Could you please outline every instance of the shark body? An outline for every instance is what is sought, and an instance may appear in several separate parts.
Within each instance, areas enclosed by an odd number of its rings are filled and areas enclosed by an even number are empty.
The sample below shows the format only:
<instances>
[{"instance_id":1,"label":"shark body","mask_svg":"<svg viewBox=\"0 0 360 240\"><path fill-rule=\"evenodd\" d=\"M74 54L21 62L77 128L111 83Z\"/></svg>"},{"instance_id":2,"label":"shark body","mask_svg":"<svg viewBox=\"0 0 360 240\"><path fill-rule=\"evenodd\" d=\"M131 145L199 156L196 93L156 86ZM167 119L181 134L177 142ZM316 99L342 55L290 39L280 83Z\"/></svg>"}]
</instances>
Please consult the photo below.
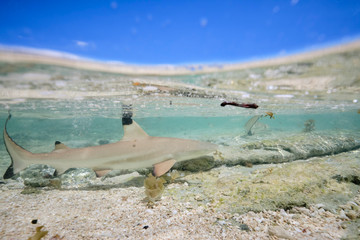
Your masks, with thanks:
<instances>
[{"instance_id":1,"label":"shark body","mask_svg":"<svg viewBox=\"0 0 360 240\"><path fill-rule=\"evenodd\" d=\"M52 152L46 153L33 153L24 149L12 140L7 131L7 124L11 117L10 113L5 124L3 136L6 148L12 160L12 169L14 174L32 164L47 164L55 168L59 174L70 168L75 168L79 167L90 168L97 172L98 175L103 175L108 171L116 169L132 169L145 168L154 166L154 176L160 176L167 172L177 161L182 161L196 158L215 151L218 146L212 143L175 138L157 137L149 136L133 119L130 125L124 125L124 137L118 142L103 145L81 148L70 148L59 142L55 142L55 148Z\"/></svg>"}]
</instances>

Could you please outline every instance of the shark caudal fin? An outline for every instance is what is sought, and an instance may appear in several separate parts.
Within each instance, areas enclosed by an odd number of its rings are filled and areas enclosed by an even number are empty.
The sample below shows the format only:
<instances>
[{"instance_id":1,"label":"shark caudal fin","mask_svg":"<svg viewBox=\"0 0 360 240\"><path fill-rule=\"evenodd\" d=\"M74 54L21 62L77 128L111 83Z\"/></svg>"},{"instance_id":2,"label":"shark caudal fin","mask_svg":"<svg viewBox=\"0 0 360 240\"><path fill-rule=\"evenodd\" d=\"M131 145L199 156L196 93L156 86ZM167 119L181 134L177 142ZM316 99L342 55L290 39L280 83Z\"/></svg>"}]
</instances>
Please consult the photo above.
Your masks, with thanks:
<instances>
[{"instance_id":1,"label":"shark caudal fin","mask_svg":"<svg viewBox=\"0 0 360 240\"><path fill-rule=\"evenodd\" d=\"M4 178L8 178L14 175L14 174L27 167L30 164L25 160L28 158L32 155L32 153L26 150L14 142L10 136L8 135L7 128L7 124L11 117L10 110L9 113L7 120L6 120L3 134L4 142L7 150L10 156L12 161L11 165L7 170L4 176Z\"/></svg>"}]
</instances>

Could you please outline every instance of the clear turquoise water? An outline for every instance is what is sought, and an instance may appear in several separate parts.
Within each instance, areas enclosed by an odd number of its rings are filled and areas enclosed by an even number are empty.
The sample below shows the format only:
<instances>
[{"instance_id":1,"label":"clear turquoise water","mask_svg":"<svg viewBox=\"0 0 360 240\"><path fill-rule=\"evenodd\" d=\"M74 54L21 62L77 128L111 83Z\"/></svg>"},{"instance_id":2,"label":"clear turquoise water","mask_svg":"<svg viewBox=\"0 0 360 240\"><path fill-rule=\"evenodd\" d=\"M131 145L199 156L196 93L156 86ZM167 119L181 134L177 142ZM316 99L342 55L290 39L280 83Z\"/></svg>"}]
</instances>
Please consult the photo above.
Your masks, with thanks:
<instances>
[{"instance_id":1,"label":"clear turquoise water","mask_svg":"<svg viewBox=\"0 0 360 240\"><path fill-rule=\"evenodd\" d=\"M174 137L212 142L219 145L232 146L265 139L279 139L303 132L305 121L312 119L315 123L315 131L337 133L350 132L360 132L360 117L358 103L352 99L337 100L335 95L324 93L319 98L316 94L290 93L283 92L274 95L268 92L247 92L218 89L204 86L200 84L205 75L191 75L172 78L176 91L170 92L162 91L146 92L145 88L133 86L133 82L142 81L142 78L133 77L106 75L99 76L89 71L89 76L95 75L94 79L88 76L84 79L62 80L65 90L62 85L56 86L54 90L46 90L49 85L53 84L51 78L48 82L34 81L30 82L36 87L30 91L32 98L0 98L0 123L3 127L10 108L13 116L8 126L8 132L15 141L26 149L35 152L48 152L53 150L55 141L60 141L71 147L92 146L120 140L123 134L121 122L123 104L132 105L135 119L149 135L155 136ZM257 115L265 115L267 111L275 113L275 120L263 116L253 128L254 135L247 136L244 126L248 120ZM259 105L258 109L247 109L229 106L220 107L220 103L226 100L231 101L255 103ZM3 170L5 165L11 163L1 137L0 144L0 162ZM171 87L166 77L150 76L152 80L160 86ZM23 89L21 77L13 87L10 80L6 83L11 87ZM99 97L83 97L81 93L87 94L92 92ZM70 76L77 76L74 71L64 75L64 79ZM112 96L106 96L113 90L118 91ZM49 76L56 74L46 68ZM189 83L193 85L182 86ZM190 97L185 94L190 93Z\"/></svg>"},{"instance_id":2,"label":"clear turquoise water","mask_svg":"<svg viewBox=\"0 0 360 240\"><path fill-rule=\"evenodd\" d=\"M251 141L272 138L279 138L304 131L304 122L310 119L315 120L315 131L337 131L360 132L360 115L354 110L323 113L299 113L287 114L283 113L275 114L275 120L263 116L253 128L256 133L252 136L246 135L244 126L249 119L256 114L250 115L250 113L233 116L189 116L139 117L135 115L134 120L138 122L148 134L153 136L176 137L190 139L196 139L204 141L211 141L219 144L224 143L222 139L226 138L229 145L245 143ZM86 116L78 115L76 110L66 112L60 117L61 110L56 114L52 116L51 110L37 114L35 110L26 113L12 109L12 118L8 125L8 132L15 141L25 148L31 151L51 151L56 139L73 147L78 147L96 145L106 142L114 142L120 140L123 134L121 119L121 114L112 114L118 116L100 116L96 113L88 114ZM3 111L0 116L2 126L4 126L7 113ZM1 153L6 155L3 143L1 143ZM238 109L233 107L233 112Z\"/></svg>"}]
</instances>

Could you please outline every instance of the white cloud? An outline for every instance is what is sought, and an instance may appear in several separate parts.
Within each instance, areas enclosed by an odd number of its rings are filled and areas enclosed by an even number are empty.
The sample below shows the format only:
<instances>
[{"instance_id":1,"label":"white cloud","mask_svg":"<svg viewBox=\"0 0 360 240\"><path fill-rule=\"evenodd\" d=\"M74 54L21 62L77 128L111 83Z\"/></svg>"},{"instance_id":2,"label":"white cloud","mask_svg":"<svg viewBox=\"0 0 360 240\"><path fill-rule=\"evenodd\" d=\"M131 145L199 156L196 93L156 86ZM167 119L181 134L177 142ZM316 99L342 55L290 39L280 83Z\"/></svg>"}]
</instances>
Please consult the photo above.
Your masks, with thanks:
<instances>
[{"instance_id":1,"label":"white cloud","mask_svg":"<svg viewBox=\"0 0 360 240\"><path fill-rule=\"evenodd\" d=\"M114 1L110 3L110 7L113 9L117 9L118 5L116 1Z\"/></svg>"},{"instance_id":2,"label":"white cloud","mask_svg":"<svg viewBox=\"0 0 360 240\"><path fill-rule=\"evenodd\" d=\"M278 13L280 11L280 7L279 6L275 6L273 9L273 13Z\"/></svg>"},{"instance_id":3,"label":"white cloud","mask_svg":"<svg viewBox=\"0 0 360 240\"><path fill-rule=\"evenodd\" d=\"M32 54L49 56L54 57L58 57L72 59L85 59L80 57L73 54L47 49L40 49L27 47L21 46L4 45L0 44L0 50L9 51L19 52L24 53L28 53Z\"/></svg>"},{"instance_id":4,"label":"white cloud","mask_svg":"<svg viewBox=\"0 0 360 240\"><path fill-rule=\"evenodd\" d=\"M166 27L170 25L172 21L170 19L166 19L162 24L162 27Z\"/></svg>"},{"instance_id":5,"label":"white cloud","mask_svg":"<svg viewBox=\"0 0 360 240\"><path fill-rule=\"evenodd\" d=\"M287 53L286 49L281 49L278 53L279 56L283 56L287 54Z\"/></svg>"},{"instance_id":6,"label":"white cloud","mask_svg":"<svg viewBox=\"0 0 360 240\"><path fill-rule=\"evenodd\" d=\"M23 39L33 39L32 30L29 28L26 27L22 29L23 30L19 32L18 37L18 38Z\"/></svg>"},{"instance_id":7,"label":"white cloud","mask_svg":"<svg viewBox=\"0 0 360 240\"><path fill-rule=\"evenodd\" d=\"M25 28L27 27L23 28L23 33L26 34L30 34L28 35L32 34L32 30L29 28Z\"/></svg>"},{"instance_id":8,"label":"white cloud","mask_svg":"<svg viewBox=\"0 0 360 240\"><path fill-rule=\"evenodd\" d=\"M77 46L82 47L86 47L90 44L88 42L76 40L75 42Z\"/></svg>"},{"instance_id":9,"label":"white cloud","mask_svg":"<svg viewBox=\"0 0 360 240\"><path fill-rule=\"evenodd\" d=\"M200 26L202 27L206 27L208 23L208 19L206 18L201 18L200 21Z\"/></svg>"},{"instance_id":10,"label":"white cloud","mask_svg":"<svg viewBox=\"0 0 360 240\"><path fill-rule=\"evenodd\" d=\"M296 5L299 1L300 0L291 0L291 5Z\"/></svg>"},{"instance_id":11,"label":"white cloud","mask_svg":"<svg viewBox=\"0 0 360 240\"><path fill-rule=\"evenodd\" d=\"M75 45L79 48L80 48L84 50L96 49L96 46L94 42L90 41L84 41L78 40L74 40Z\"/></svg>"}]
</instances>

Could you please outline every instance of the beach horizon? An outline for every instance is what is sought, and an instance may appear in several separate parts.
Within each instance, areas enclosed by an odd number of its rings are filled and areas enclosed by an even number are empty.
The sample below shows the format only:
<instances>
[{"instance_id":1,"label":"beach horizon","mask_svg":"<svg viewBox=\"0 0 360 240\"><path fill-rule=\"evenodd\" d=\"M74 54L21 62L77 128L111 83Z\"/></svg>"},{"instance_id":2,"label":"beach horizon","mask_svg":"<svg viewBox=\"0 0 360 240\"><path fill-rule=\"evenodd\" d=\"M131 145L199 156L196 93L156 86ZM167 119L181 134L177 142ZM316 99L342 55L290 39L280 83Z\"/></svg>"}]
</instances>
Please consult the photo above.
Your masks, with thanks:
<instances>
[{"instance_id":1,"label":"beach horizon","mask_svg":"<svg viewBox=\"0 0 360 240\"><path fill-rule=\"evenodd\" d=\"M32 63L54 65L85 70L89 70L130 75L157 75L161 76L172 75L184 75L199 74L232 71L261 67L265 67L284 64L289 64L338 53L351 51L360 48L360 40L358 39L353 41L329 46L316 49L283 56L279 56L229 63L220 63L174 64L156 64L152 65L138 64L129 64L124 62L106 61L102 61L89 59L70 54L48 50L33 49L29 48L5 47L0 48L0 61L15 63Z\"/></svg>"}]
</instances>

